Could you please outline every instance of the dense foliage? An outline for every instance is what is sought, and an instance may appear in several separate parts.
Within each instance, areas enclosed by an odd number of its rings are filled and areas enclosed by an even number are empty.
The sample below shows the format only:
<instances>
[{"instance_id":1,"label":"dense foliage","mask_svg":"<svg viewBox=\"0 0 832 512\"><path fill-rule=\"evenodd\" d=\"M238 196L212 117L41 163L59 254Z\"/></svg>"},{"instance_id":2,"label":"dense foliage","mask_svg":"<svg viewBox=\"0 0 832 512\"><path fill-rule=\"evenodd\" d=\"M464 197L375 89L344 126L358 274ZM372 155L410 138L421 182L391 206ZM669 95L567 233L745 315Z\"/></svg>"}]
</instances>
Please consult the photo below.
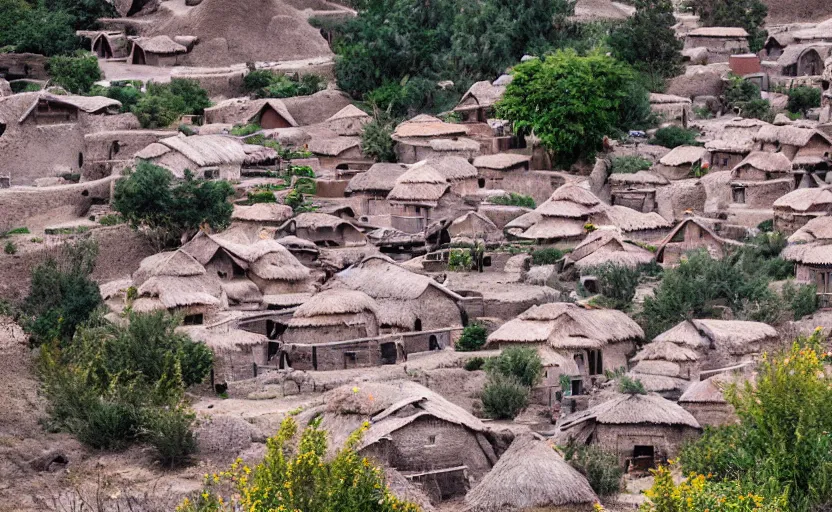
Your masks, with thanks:
<instances>
[{"instance_id":1,"label":"dense foliage","mask_svg":"<svg viewBox=\"0 0 832 512\"><path fill-rule=\"evenodd\" d=\"M592 157L601 147L604 137L636 126L630 121L625 124L625 113L630 114L635 98L647 99L647 90L642 86L639 91L631 89L638 85L633 72L628 66L600 53L582 57L572 50L567 50L523 62L513 68L513 80L507 87L504 97L498 105L498 115L512 122L515 132L521 135L535 134L557 163L568 165L579 159Z\"/></svg>"},{"instance_id":2,"label":"dense foliage","mask_svg":"<svg viewBox=\"0 0 832 512\"><path fill-rule=\"evenodd\" d=\"M613 495L620 491L622 478L624 473L620 466L616 455L605 451L596 445L581 445L571 442L563 449L563 457L570 465L586 477L590 485L597 495L603 497Z\"/></svg>"},{"instance_id":3,"label":"dense foliage","mask_svg":"<svg viewBox=\"0 0 832 512\"><path fill-rule=\"evenodd\" d=\"M543 366L540 356L536 350L531 348L515 347L511 347L503 350L499 356L488 359L485 365L485 370L491 375L499 375L516 378L518 382L525 386L530 388L538 384L543 374Z\"/></svg>"},{"instance_id":4,"label":"dense foliage","mask_svg":"<svg viewBox=\"0 0 832 512\"><path fill-rule=\"evenodd\" d=\"M531 266L546 265L554 265L563 258L564 254L562 250L555 248L545 248L543 249L537 249L531 252L531 259L532 257Z\"/></svg>"},{"instance_id":5,"label":"dense foliage","mask_svg":"<svg viewBox=\"0 0 832 512\"><path fill-rule=\"evenodd\" d=\"M819 88L807 86L799 86L787 90L788 98L788 102L787 107L790 112L795 113L800 113L804 115L812 108L817 108L821 106L821 91Z\"/></svg>"},{"instance_id":6,"label":"dense foliage","mask_svg":"<svg viewBox=\"0 0 832 512\"><path fill-rule=\"evenodd\" d=\"M0 48L6 47L14 51L37 53L49 56L69 54L81 48L81 41L74 31L96 28L98 18L116 16L115 10L112 5L104 0L0 0Z\"/></svg>"},{"instance_id":7,"label":"dense foliage","mask_svg":"<svg viewBox=\"0 0 832 512\"><path fill-rule=\"evenodd\" d=\"M763 495L767 502L775 502L787 495L788 506L777 509L797 511L822 510L832 502L832 441L829 434L832 430L832 380L825 371L830 356L820 347L823 337L820 327L811 337L799 339L782 354L764 357L758 369L755 382L729 388L725 395L740 420L738 425L711 429L701 438L684 449L680 458L685 472L710 473L716 481L726 481Z\"/></svg>"},{"instance_id":8,"label":"dense foliage","mask_svg":"<svg viewBox=\"0 0 832 512\"><path fill-rule=\"evenodd\" d=\"M141 228L160 247L175 245L180 242L183 235L192 234L205 225L215 230L222 230L229 225L233 208L228 200L234 193L233 187L226 181L214 181L197 179L188 171L184 180L176 181L168 170L140 160L135 168L116 184L113 204L116 210L136 228Z\"/></svg>"},{"instance_id":9,"label":"dense foliage","mask_svg":"<svg viewBox=\"0 0 832 512\"><path fill-rule=\"evenodd\" d=\"M488 380L483 388L481 397L484 411L487 416L494 419L513 419L528 405L531 388L538 384L543 374L543 366L539 355L535 349L516 347L504 349L499 356L487 359L483 367L488 374Z\"/></svg>"},{"instance_id":10,"label":"dense foliage","mask_svg":"<svg viewBox=\"0 0 832 512\"><path fill-rule=\"evenodd\" d=\"M633 174L640 171L649 170L653 163L637 155L630 155L628 156L621 156L613 157L611 161L611 173L618 174Z\"/></svg>"},{"instance_id":11,"label":"dense foliage","mask_svg":"<svg viewBox=\"0 0 832 512\"><path fill-rule=\"evenodd\" d=\"M256 70L247 74L243 79L243 89L256 98L284 98L310 95L326 88L326 78L313 74L307 74L300 76L291 76L266 70Z\"/></svg>"},{"instance_id":12,"label":"dense foliage","mask_svg":"<svg viewBox=\"0 0 832 512\"><path fill-rule=\"evenodd\" d=\"M378 162L395 162L397 158L395 151L395 143L392 138L395 127L395 122L390 116L385 113L376 112L373 119L363 127L361 138L361 143L362 153L366 156Z\"/></svg>"},{"instance_id":13,"label":"dense foliage","mask_svg":"<svg viewBox=\"0 0 832 512\"><path fill-rule=\"evenodd\" d=\"M530 196L512 192L507 194L490 198L489 202L493 204L501 205L516 206L534 209L536 206L534 199Z\"/></svg>"},{"instance_id":14,"label":"dense foliage","mask_svg":"<svg viewBox=\"0 0 832 512\"><path fill-rule=\"evenodd\" d=\"M138 118L144 128L165 128L177 122L184 115L201 115L211 104L206 91L200 86L198 81L190 79L172 79L170 83L164 84L159 84L151 82L147 84L147 92L138 99L131 110Z\"/></svg>"},{"instance_id":15,"label":"dense foliage","mask_svg":"<svg viewBox=\"0 0 832 512\"><path fill-rule=\"evenodd\" d=\"M488 333L486 328L481 324L474 322L465 327L462 334L455 344L455 349L458 351L474 351L482 349L487 339Z\"/></svg>"},{"instance_id":16,"label":"dense foliage","mask_svg":"<svg viewBox=\"0 0 832 512\"><path fill-rule=\"evenodd\" d=\"M679 126L671 126L658 129L651 141L654 144L672 149L681 146L690 146L699 145L696 139L699 134L696 130L683 128Z\"/></svg>"},{"instance_id":17,"label":"dense foliage","mask_svg":"<svg viewBox=\"0 0 832 512\"><path fill-rule=\"evenodd\" d=\"M639 269L609 263L604 265L583 270L584 275L593 275L596 279L600 296L600 301L603 306L615 309L626 310L631 306L641 274Z\"/></svg>"},{"instance_id":18,"label":"dense foliage","mask_svg":"<svg viewBox=\"0 0 832 512\"><path fill-rule=\"evenodd\" d=\"M276 435L268 440L264 461L251 469L238 459L228 471L206 477L206 489L185 500L177 509L178 512L211 512L243 510L253 512L283 511L350 512L418 512L419 506L398 499L387 488L382 470L356 452L361 437L368 427L367 423L349 437L344 446L338 450L333 458L327 458L327 431L319 429L318 422L313 422L302 431L299 442L295 442L297 426L291 415L283 421Z\"/></svg>"},{"instance_id":19,"label":"dense foliage","mask_svg":"<svg viewBox=\"0 0 832 512\"><path fill-rule=\"evenodd\" d=\"M94 55L84 52L78 52L72 56L54 56L48 62L48 71L54 82L73 94L87 94L92 88L94 83L103 78L97 59Z\"/></svg>"},{"instance_id":20,"label":"dense foliage","mask_svg":"<svg viewBox=\"0 0 832 512\"><path fill-rule=\"evenodd\" d=\"M761 0L689 0L688 3L695 13L700 16L700 20L704 26L721 27L742 27L749 33L748 39L751 52L757 52L762 49L768 32L763 28L768 11L767 5Z\"/></svg>"},{"instance_id":21,"label":"dense foliage","mask_svg":"<svg viewBox=\"0 0 832 512\"><path fill-rule=\"evenodd\" d=\"M608 41L615 57L630 64L637 70L648 76L652 91L663 90L664 80L680 73L682 60L681 51L683 44L677 37L672 27L676 24L672 0L635 0L636 12L619 28L612 33Z\"/></svg>"}]
</instances>

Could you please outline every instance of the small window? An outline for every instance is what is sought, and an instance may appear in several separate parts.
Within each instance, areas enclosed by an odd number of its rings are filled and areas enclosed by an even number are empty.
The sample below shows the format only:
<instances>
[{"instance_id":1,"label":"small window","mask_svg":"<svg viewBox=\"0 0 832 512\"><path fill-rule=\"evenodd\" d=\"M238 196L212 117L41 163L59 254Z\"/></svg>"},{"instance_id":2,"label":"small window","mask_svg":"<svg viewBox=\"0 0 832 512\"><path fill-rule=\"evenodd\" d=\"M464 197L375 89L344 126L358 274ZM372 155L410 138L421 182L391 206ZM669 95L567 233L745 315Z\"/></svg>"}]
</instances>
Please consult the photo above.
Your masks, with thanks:
<instances>
[{"instance_id":1,"label":"small window","mask_svg":"<svg viewBox=\"0 0 832 512\"><path fill-rule=\"evenodd\" d=\"M202 312L197 314L193 314L185 316L183 321L184 325L202 325L204 320Z\"/></svg>"},{"instance_id":2,"label":"small window","mask_svg":"<svg viewBox=\"0 0 832 512\"><path fill-rule=\"evenodd\" d=\"M228 275L226 272L219 270L217 272L218 277L222 279L226 279Z\"/></svg>"},{"instance_id":3,"label":"small window","mask_svg":"<svg viewBox=\"0 0 832 512\"><path fill-rule=\"evenodd\" d=\"M212 169L208 169L204 170L203 175L205 179L217 179L219 176L219 169L214 168Z\"/></svg>"},{"instance_id":4,"label":"small window","mask_svg":"<svg viewBox=\"0 0 832 512\"><path fill-rule=\"evenodd\" d=\"M725 157L727 158L723 158L722 162L722 166L725 167L727 167L729 162L729 158Z\"/></svg>"},{"instance_id":5,"label":"small window","mask_svg":"<svg viewBox=\"0 0 832 512\"><path fill-rule=\"evenodd\" d=\"M432 446L436 444L436 435L429 435L428 438L427 446Z\"/></svg>"},{"instance_id":6,"label":"small window","mask_svg":"<svg viewBox=\"0 0 832 512\"><path fill-rule=\"evenodd\" d=\"M84 163L84 158L83 153L80 153L79 151L78 158L78 166L79 168L83 167Z\"/></svg>"},{"instance_id":7,"label":"small window","mask_svg":"<svg viewBox=\"0 0 832 512\"><path fill-rule=\"evenodd\" d=\"M486 185L485 178L478 178L478 187L481 188L485 188L485 183Z\"/></svg>"}]
</instances>

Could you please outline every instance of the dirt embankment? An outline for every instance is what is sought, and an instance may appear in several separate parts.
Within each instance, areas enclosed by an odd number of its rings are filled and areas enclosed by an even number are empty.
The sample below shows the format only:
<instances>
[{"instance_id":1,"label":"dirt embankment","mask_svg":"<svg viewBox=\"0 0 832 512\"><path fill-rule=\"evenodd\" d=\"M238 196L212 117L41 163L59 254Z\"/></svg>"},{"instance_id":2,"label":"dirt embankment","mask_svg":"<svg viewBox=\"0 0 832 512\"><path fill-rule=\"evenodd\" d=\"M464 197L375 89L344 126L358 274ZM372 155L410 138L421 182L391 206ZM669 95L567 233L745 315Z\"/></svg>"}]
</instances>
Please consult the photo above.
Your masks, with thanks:
<instances>
[{"instance_id":1,"label":"dirt embankment","mask_svg":"<svg viewBox=\"0 0 832 512\"><path fill-rule=\"evenodd\" d=\"M828 0L790 0L785 2L778 0L762 0L768 5L769 9L768 23L775 23L780 24L802 22L820 22L832 17L832 3Z\"/></svg>"}]
</instances>

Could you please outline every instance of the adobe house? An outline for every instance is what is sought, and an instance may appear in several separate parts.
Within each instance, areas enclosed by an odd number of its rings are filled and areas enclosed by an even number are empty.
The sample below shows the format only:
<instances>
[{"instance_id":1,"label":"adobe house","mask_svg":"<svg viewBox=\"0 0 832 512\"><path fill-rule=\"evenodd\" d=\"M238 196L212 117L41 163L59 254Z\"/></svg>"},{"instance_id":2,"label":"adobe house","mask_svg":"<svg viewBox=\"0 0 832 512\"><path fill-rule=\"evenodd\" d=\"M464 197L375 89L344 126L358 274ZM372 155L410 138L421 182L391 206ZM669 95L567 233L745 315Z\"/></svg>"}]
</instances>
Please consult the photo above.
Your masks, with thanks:
<instances>
[{"instance_id":1,"label":"adobe house","mask_svg":"<svg viewBox=\"0 0 832 512\"><path fill-rule=\"evenodd\" d=\"M413 165L409 170L398 177L393 188L388 195L387 199L390 205L392 227L406 233L420 233L435 219L431 212L439 205L440 200L450 193L451 185L446 177L426 161Z\"/></svg>"},{"instance_id":2,"label":"adobe house","mask_svg":"<svg viewBox=\"0 0 832 512\"><path fill-rule=\"evenodd\" d=\"M428 160L428 164L436 170L446 178L450 184L450 189L452 193L461 196L468 196L475 195L478 191L478 170L466 159L459 156L445 156L441 157L435 157Z\"/></svg>"},{"instance_id":3,"label":"adobe house","mask_svg":"<svg viewBox=\"0 0 832 512\"><path fill-rule=\"evenodd\" d=\"M393 188L397 179L409 169L407 165L395 163L375 163L367 171L356 174L350 181L345 190L345 197L358 198L358 205L359 215L367 216L388 215L390 211L387 196Z\"/></svg>"},{"instance_id":4,"label":"adobe house","mask_svg":"<svg viewBox=\"0 0 832 512\"><path fill-rule=\"evenodd\" d=\"M791 32L781 32L781 33L769 35L764 43L763 54L768 61L776 61L783 53L786 48L794 43L794 38Z\"/></svg>"},{"instance_id":5,"label":"adobe house","mask_svg":"<svg viewBox=\"0 0 832 512\"><path fill-rule=\"evenodd\" d=\"M299 126L297 122L288 109L283 100L274 98L251 100L247 98L233 98L221 102L212 107L205 109L204 116L205 124L230 124L234 125L257 124L263 129L281 129Z\"/></svg>"},{"instance_id":6,"label":"adobe house","mask_svg":"<svg viewBox=\"0 0 832 512\"><path fill-rule=\"evenodd\" d=\"M757 151L752 153L732 170L731 178L732 197L733 203L745 205L750 208L769 209L775 200L788 193L794 188L794 180L791 175L792 163L781 153L770 153Z\"/></svg>"},{"instance_id":7,"label":"adobe house","mask_svg":"<svg viewBox=\"0 0 832 512\"><path fill-rule=\"evenodd\" d=\"M700 425L692 415L677 404L657 395L621 394L586 410L567 416L559 425L557 437L562 443L571 440L579 445L588 444L595 445L616 455L622 468L650 468L676 458L684 444L697 438L701 431Z\"/></svg>"},{"instance_id":8,"label":"adobe house","mask_svg":"<svg viewBox=\"0 0 832 512\"><path fill-rule=\"evenodd\" d=\"M501 326L488 337L485 347L493 349L515 346L523 346L556 353L559 357L547 356L555 363L544 368L544 378L536 395L541 397L544 404L551 405L556 400L555 394L562 389L560 381L562 374L570 378L572 395L580 395L582 389L588 389L605 370L613 370L627 366L628 359L635 351L637 341L644 337L643 330L625 314L617 310L597 309L585 309L577 305L568 303L550 303L532 307Z\"/></svg>"},{"instance_id":9,"label":"adobe house","mask_svg":"<svg viewBox=\"0 0 832 512\"><path fill-rule=\"evenodd\" d=\"M293 211L290 206L274 203L257 203L252 205L234 205L234 209L232 215L232 223L236 224L249 225L257 228L268 227L277 227L283 224L293 216Z\"/></svg>"},{"instance_id":10,"label":"adobe house","mask_svg":"<svg viewBox=\"0 0 832 512\"><path fill-rule=\"evenodd\" d=\"M182 326L177 330L206 345L214 354L210 385L215 385L250 379L256 377L253 367L268 364L268 349L269 339L264 335L250 332L233 326L234 322L228 320L209 326Z\"/></svg>"},{"instance_id":11,"label":"adobe house","mask_svg":"<svg viewBox=\"0 0 832 512\"><path fill-rule=\"evenodd\" d=\"M360 137L337 137L327 138L313 137L307 145L308 150L310 151L319 159L321 167L325 169L336 170L368 169L372 165L373 161L364 155L360 145L361 141Z\"/></svg>"},{"instance_id":12,"label":"adobe house","mask_svg":"<svg viewBox=\"0 0 832 512\"><path fill-rule=\"evenodd\" d=\"M796 282L816 286L820 305L824 308L832 307L832 243L832 219L828 216L819 216L809 221L789 238L789 245L783 250L781 257L795 264L795 276Z\"/></svg>"},{"instance_id":13,"label":"adobe house","mask_svg":"<svg viewBox=\"0 0 832 512\"><path fill-rule=\"evenodd\" d=\"M478 156L473 160L473 164L479 173L478 184L479 188L496 189L503 189L504 179L507 175L522 174L529 171L530 163L530 156L510 153L498 153L491 155L484 155Z\"/></svg>"},{"instance_id":14,"label":"adobe house","mask_svg":"<svg viewBox=\"0 0 832 512\"><path fill-rule=\"evenodd\" d=\"M416 485L426 490L434 502L464 496L472 484L480 481L498 461L494 445L495 437L479 419L431 390L410 381L393 381L384 383L368 382L340 387L323 396L320 404L300 414L299 422L304 424L313 418L320 418L320 426L331 434L330 455L342 448L350 435L363 424L368 423L369 427L355 448L360 455L372 459L375 463L394 468Z\"/></svg>"},{"instance_id":15,"label":"adobe house","mask_svg":"<svg viewBox=\"0 0 832 512\"><path fill-rule=\"evenodd\" d=\"M773 205L774 229L789 235L793 234L812 219L828 215L832 208L832 193L829 186L816 188L803 188L794 190L777 199Z\"/></svg>"},{"instance_id":16,"label":"adobe house","mask_svg":"<svg viewBox=\"0 0 832 512\"><path fill-rule=\"evenodd\" d=\"M744 160L752 150L754 145L753 137L742 138L738 137L730 137L726 135L724 138L711 140L705 143L705 148L710 154L709 162L710 164L709 172L723 171L732 170Z\"/></svg>"},{"instance_id":17,"label":"adobe house","mask_svg":"<svg viewBox=\"0 0 832 512\"><path fill-rule=\"evenodd\" d=\"M689 386L691 382L699 379L700 371L699 366L700 354L693 348L657 337L655 340L645 345L630 361L633 366L630 377L641 381L648 392L656 392L669 399L678 399Z\"/></svg>"},{"instance_id":18,"label":"adobe house","mask_svg":"<svg viewBox=\"0 0 832 512\"><path fill-rule=\"evenodd\" d=\"M86 39L89 43L89 50L101 59L122 59L127 57L130 53L130 42L123 31L77 31L76 35Z\"/></svg>"},{"instance_id":19,"label":"adobe house","mask_svg":"<svg viewBox=\"0 0 832 512\"><path fill-rule=\"evenodd\" d=\"M375 337L379 335L379 315L377 303L366 294L354 290L330 289L315 294L296 309L288 323L288 327L282 336L282 340L287 343L317 344ZM316 362L312 361L313 366L317 366ZM345 362L346 367L350 366Z\"/></svg>"},{"instance_id":20,"label":"adobe house","mask_svg":"<svg viewBox=\"0 0 832 512\"><path fill-rule=\"evenodd\" d=\"M313 242L320 247L346 247L366 245L366 236L351 223L339 217L322 213L312 212L306 212L289 219L278 228L276 235L279 238L283 236L296 236Z\"/></svg>"},{"instance_id":21,"label":"adobe house","mask_svg":"<svg viewBox=\"0 0 832 512\"><path fill-rule=\"evenodd\" d=\"M329 118L325 122L328 128L340 136L360 136L366 124L372 121L372 117L365 112L351 104L345 107Z\"/></svg>"},{"instance_id":22,"label":"adobe house","mask_svg":"<svg viewBox=\"0 0 832 512\"><path fill-rule=\"evenodd\" d=\"M248 157L243 143L235 138L219 135L196 135L187 137L180 134L173 137L166 138L150 145L136 154L134 158L145 160L169 170L177 178L183 178L186 170L193 172L197 177L211 179L240 180L241 170Z\"/></svg>"},{"instance_id":23,"label":"adobe house","mask_svg":"<svg viewBox=\"0 0 832 512\"><path fill-rule=\"evenodd\" d=\"M655 167L655 171L668 180L679 180L693 177L693 171L695 167L699 166L708 161L708 152L705 148L697 146L680 146L675 148L661 158Z\"/></svg>"},{"instance_id":24,"label":"adobe house","mask_svg":"<svg viewBox=\"0 0 832 512\"><path fill-rule=\"evenodd\" d=\"M780 126L772 125L763 125L755 137L755 141L758 145L759 150L772 153L781 152L791 161L798 157L822 157L829 158L832 147L832 139L824 133L818 130L803 128L787 125Z\"/></svg>"},{"instance_id":25,"label":"adobe house","mask_svg":"<svg viewBox=\"0 0 832 512\"><path fill-rule=\"evenodd\" d=\"M620 267L635 268L652 262L656 256L648 250L625 240L618 228L601 228L591 233L571 252L565 255L563 266L564 270L573 265L579 270L589 269L608 264L613 264Z\"/></svg>"},{"instance_id":26,"label":"adobe house","mask_svg":"<svg viewBox=\"0 0 832 512\"><path fill-rule=\"evenodd\" d=\"M749 52L748 38L748 34L744 29L737 27L703 27L692 30L685 36L684 49L699 48L707 48L709 55L709 62L728 62L730 55L745 54Z\"/></svg>"},{"instance_id":27,"label":"adobe house","mask_svg":"<svg viewBox=\"0 0 832 512\"><path fill-rule=\"evenodd\" d=\"M422 114L398 125L391 138L397 143L395 149L398 163L415 163L432 157L452 155L462 156L467 159L473 158L480 150L480 144L466 136L469 130L463 125L444 122L433 116Z\"/></svg>"},{"instance_id":28,"label":"adobe house","mask_svg":"<svg viewBox=\"0 0 832 512\"><path fill-rule=\"evenodd\" d=\"M494 106L502 97L505 91L505 86L501 85L494 85L490 82L486 81L481 81L473 84L463 96L453 111L460 114L463 123L485 123L489 119L494 117Z\"/></svg>"},{"instance_id":29,"label":"adobe house","mask_svg":"<svg viewBox=\"0 0 832 512\"><path fill-rule=\"evenodd\" d=\"M786 48L777 60L777 65L782 75L788 77L818 76L823 72L825 59L829 56L832 49L832 44L792 44Z\"/></svg>"},{"instance_id":30,"label":"adobe house","mask_svg":"<svg viewBox=\"0 0 832 512\"><path fill-rule=\"evenodd\" d=\"M473 240L484 240L488 242L494 242L502 240L504 237L501 229L496 224L483 214L475 211L470 211L455 219L448 228L448 233L452 239Z\"/></svg>"},{"instance_id":31,"label":"adobe house","mask_svg":"<svg viewBox=\"0 0 832 512\"><path fill-rule=\"evenodd\" d=\"M729 385L737 383L739 375L729 372L724 372L700 381L693 382L681 396L678 401L679 405L694 416L702 426L722 426L734 424L738 421L734 409L725 399L724 392Z\"/></svg>"},{"instance_id":32,"label":"adobe house","mask_svg":"<svg viewBox=\"0 0 832 512\"><path fill-rule=\"evenodd\" d=\"M188 53L188 48L176 42L168 36L163 35L147 38L137 38L132 40L133 46L128 61L132 65L144 65L162 67L174 66L180 64L181 57Z\"/></svg>"},{"instance_id":33,"label":"adobe house","mask_svg":"<svg viewBox=\"0 0 832 512\"><path fill-rule=\"evenodd\" d=\"M658 115L665 122L680 121L682 126L686 128L691 117L691 110L692 102L690 98L665 94L651 93L649 99L652 112Z\"/></svg>"},{"instance_id":34,"label":"adobe house","mask_svg":"<svg viewBox=\"0 0 832 512\"><path fill-rule=\"evenodd\" d=\"M150 145L163 139L178 135L175 131L159 130L129 129L117 129L88 133L84 134L85 158L85 163L82 175L84 180L98 179L110 175L115 171L119 171L131 165L134 157L138 152ZM138 129L138 120L134 127Z\"/></svg>"},{"instance_id":35,"label":"adobe house","mask_svg":"<svg viewBox=\"0 0 832 512\"><path fill-rule=\"evenodd\" d=\"M646 213L655 212L658 207L656 195L658 188L669 184L668 180L657 173L650 171L639 171L633 174L617 173L612 173L608 179L610 186L611 204L627 207L639 212Z\"/></svg>"},{"instance_id":36,"label":"adobe house","mask_svg":"<svg viewBox=\"0 0 832 512\"><path fill-rule=\"evenodd\" d=\"M722 258L731 248L742 244L732 240L721 237L710 227L705 223L704 219L691 216L681 221L658 245L655 253L657 262L667 265L677 265L686 253L698 250L705 250L715 259Z\"/></svg>"},{"instance_id":37,"label":"adobe house","mask_svg":"<svg viewBox=\"0 0 832 512\"><path fill-rule=\"evenodd\" d=\"M39 178L59 176L63 174L81 174L85 168L85 134L89 132L127 127L136 121L133 115L117 115L121 105L118 101L103 97L89 97L69 95L55 95L43 91L17 94L0 98L0 174L9 181L8 186L31 186Z\"/></svg>"}]
</instances>

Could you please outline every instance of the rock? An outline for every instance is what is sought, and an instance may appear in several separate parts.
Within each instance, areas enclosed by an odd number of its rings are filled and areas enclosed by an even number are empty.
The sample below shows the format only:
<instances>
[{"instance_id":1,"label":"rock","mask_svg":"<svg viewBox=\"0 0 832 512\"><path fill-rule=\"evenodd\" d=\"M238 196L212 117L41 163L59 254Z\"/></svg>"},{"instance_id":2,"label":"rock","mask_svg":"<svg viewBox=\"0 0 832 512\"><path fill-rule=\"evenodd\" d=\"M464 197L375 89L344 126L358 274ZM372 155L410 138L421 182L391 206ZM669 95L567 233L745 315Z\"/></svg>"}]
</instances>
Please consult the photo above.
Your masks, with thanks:
<instances>
[{"instance_id":1,"label":"rock","mask_svg":"<svg viewBox=\"0 0 832 512\"><path fill-rule=\"evenodd\" d=\"M300 393L300 388L297 383L292 380L286 380L283 385L283 392L284 396L289 396L296 395Z\"/></svg>"},{"instance_id":2,"label":"rock","mask_svg":"<svg viewBox=\"0 0 832 512\"><path fill-rule=\"evenodd\" d=\"M49 471L53 471L58 468L66 466L69 462L68 457L62 452L58 450L50 450L30 462L29 465L36 471L42 472Z\"/></svg>"},{"instance_id":3,"label":"rock","mask_svg":"<svg viewBox=\"0 0 832 512\"><path fill-rule=\"evenodd\" d=\"M681 52L683 57L690 61L691 64L698 65L704 65L708 64L708 49L704 47L696 47L692 48L686 49Z\"/></svg>"},{"instance_id":4,"label":"rock","mask_svg":"<svg viewBox=\"0 0 832 512\"><path fill-rule=\"evenodd\" d=\"M553 287L558 279L557 265L540 265L531 267L526 276L525 282L528 284Z\"/></svg>"},{"instance_id":5,"label":"rock","mask_svg":"<svg viewBox=\"0 0 832 512\"><path fill-rule=\"evenodd\" d=\"M719 112L721 108L721 104L719 100L716 96L706 95L696 96L693 100L692 104L694 108L701 109L706 109L712 113L715 114Z\"/></svg>"},{"instance_id":6,"label":"rock","mask_svg":"<svg viewBox=\"0 0 832 512\"><path fill-rule=\"evenodd\" d=\"M195 429L199 452L206 455L217 454L234 456L249 448L254 440L262 438L262 434L253 426L240 417L223 415L216 415L201 421Z\"/></svg>"}]
</instances>

